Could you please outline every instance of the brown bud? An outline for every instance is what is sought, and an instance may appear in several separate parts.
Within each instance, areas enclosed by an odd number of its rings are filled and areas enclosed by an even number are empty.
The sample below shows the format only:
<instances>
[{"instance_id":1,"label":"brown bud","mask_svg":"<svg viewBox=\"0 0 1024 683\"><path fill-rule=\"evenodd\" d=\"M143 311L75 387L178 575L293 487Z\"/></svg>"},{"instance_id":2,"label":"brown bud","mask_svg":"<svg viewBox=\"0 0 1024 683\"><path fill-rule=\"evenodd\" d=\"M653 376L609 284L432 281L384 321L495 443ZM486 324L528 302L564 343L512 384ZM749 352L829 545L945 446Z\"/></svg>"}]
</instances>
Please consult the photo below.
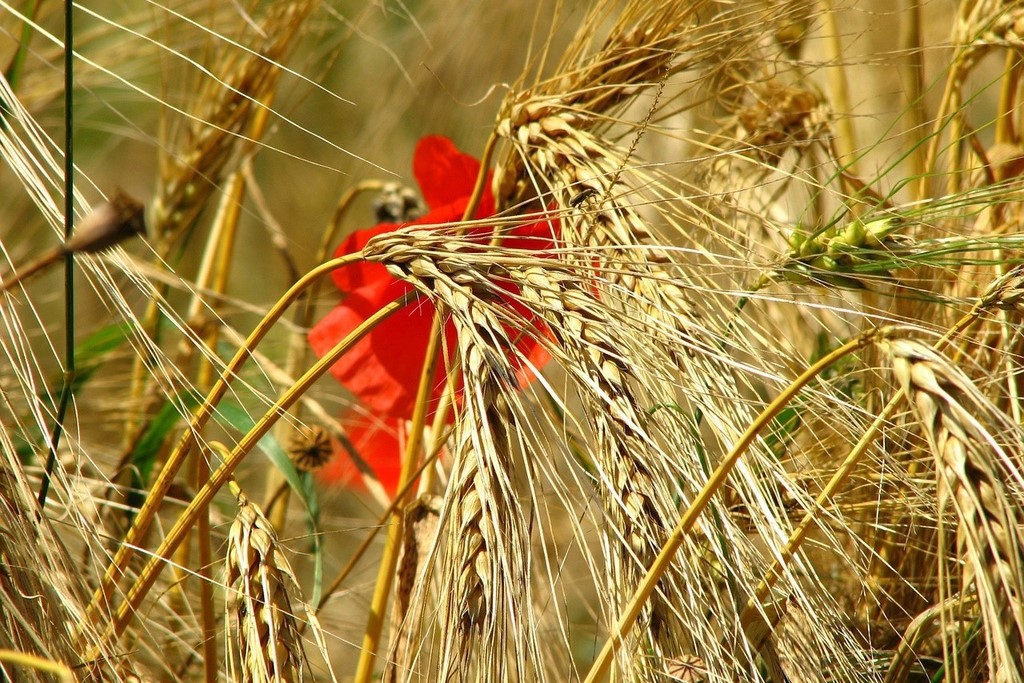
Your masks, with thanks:
<instances>
[{"instance_id":1,"label":"brown bud","mask_svg":"<svg viewBox=\"0 0 1024 683\"><path fill-rule=\"evenodd\" d=\"M96 253L107 249L126 239L145 232L144 208L142 204L118 189L109 201L99 204L80 222L70 239L63 246L64 253Z\"/></svg>"}]
</instances>

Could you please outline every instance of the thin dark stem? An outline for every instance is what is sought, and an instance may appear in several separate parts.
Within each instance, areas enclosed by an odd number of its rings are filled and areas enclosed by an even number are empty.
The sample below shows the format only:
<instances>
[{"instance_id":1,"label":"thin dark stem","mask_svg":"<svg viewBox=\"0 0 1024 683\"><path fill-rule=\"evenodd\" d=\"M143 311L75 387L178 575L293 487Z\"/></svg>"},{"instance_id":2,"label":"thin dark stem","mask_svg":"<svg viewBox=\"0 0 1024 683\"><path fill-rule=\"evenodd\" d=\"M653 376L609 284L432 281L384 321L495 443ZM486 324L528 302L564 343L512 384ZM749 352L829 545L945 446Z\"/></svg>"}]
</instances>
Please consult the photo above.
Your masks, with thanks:
<instances>
[{"instance_id":1,"label":"thin dark stem","mask_svg":"<svg viewBox=\"0 0 1024 683\"><path fill-rule=\"evenodd\" d=\"M75 376L74 313L74 251L69 249L64 253L65 275L64 282L65 304L65 367L55 421L49 442L49 453L38 497L40 511L44 508L56 459L57 449L63 432L65 419ZM64 123L65 127L64 190L64 242L68 242L72 233L74 222L74 170L73 143L74 137L73 114L73 0L64 0L65 36L64 55Z\"/></svg>"}]
</instances>

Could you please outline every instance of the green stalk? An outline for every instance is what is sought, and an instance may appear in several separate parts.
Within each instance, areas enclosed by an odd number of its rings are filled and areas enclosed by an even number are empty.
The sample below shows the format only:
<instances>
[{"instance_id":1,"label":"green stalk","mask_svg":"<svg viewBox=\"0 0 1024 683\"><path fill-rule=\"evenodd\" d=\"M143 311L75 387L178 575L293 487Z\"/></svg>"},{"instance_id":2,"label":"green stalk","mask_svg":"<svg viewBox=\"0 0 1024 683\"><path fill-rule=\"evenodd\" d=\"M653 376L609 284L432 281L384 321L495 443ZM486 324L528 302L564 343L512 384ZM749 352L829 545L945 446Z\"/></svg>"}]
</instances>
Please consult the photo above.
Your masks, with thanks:
<instances>
[{"instance_id":1,"label":"green stalk","mask_svg":"<svg viewBox=\"0 0 1024 683\"><path fill-rule=\"evenodd\" d=\"M75 339L74 316L75 308L74 285L74 251L69 249L64 254L65 367L55 421L48 445L49 452L38 496L39 510L44 510L52 475L56 463L57 451L64 429L64 423L76 373L75 364ZM64 242L69 242L74 224L74 164L73 145L74 137L73 114L73 0L65 0L64 11L64 30L65 40L63 56L64 74L64 127L65 131L64 160Z\"/></svg>"}]
</instances>

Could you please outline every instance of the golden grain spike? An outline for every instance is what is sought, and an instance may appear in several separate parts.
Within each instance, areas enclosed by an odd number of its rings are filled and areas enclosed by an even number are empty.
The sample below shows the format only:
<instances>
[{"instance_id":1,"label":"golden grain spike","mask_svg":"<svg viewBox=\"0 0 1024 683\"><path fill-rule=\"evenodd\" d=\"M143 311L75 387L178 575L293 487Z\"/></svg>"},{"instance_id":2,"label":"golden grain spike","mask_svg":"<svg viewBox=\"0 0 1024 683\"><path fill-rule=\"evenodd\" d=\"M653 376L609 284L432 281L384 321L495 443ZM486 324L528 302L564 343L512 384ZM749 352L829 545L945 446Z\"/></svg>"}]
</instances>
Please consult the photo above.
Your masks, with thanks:
<instances>
[{"instance_id":1,"label":"golden grain spike","mask_svg":"<svg viewBox=\"0 0 1024 683\"><path fill-rule=\"evenodd\" d=\"M227 647L233 680L246 682L293 683L303 680L303 674L308 665L299 635L297 621L292 606L301 602L294 598L299 595L298 584L280 545L275 531L258 506L252 502L234 485L239 507L229 533L226 564L227 606Z\"/></svg>"},{"instance_id":2,"label":"golden grain spike","mask_svg":"<svg viewBox=\"0 0 1024 683\"><path fill-rule=\"evenodd\" d=\"M962 562L961 590L977 594L988 647L989 665L992 681L1024 681L1024 663L1019 654L1024 651L1024 527L1020 481L1014 481L1014 463L1021 454L1007 451L1000 442L999 433L1009 431L1000 411L986 399L969 378L938 352L910 339L898 339L888 342L894 374L906 392L934 455L940 515L947 505L956 513L956 547Z\"/></svg>"},{"instance_id":3,"label":"golden grain spike","mask_svg":"<svg viewBox=\"0 0 1024 683\"><path fill-rule=\"evenodd\" d=\"M194 119L189 122L174 145L174 155L165 162L153 210L154 232L165 248L193 223L207 204L218 183L245 152L251 149L254 142L247 137L255 114L269 105L274 96L281 70L280 65L293 48L300 28L317 3L307 0L270 3L259 27L261 39L240 57L229 51L214 70L220 79L210 79L195 100Z\"/></svg>"},{"instance_id":4,"label":"golden grain spike","mask_svg":"<svg viewBox=\"0 0 1024 683\"><path fill-rule=\"evenodd\" d=\"M437 537L444 557L439 566L443 653L439 665L439 680L532 680L541 647L530 615L529 540L525 515L512 484L515 478L511 442L520 429L512 405L518 386L507 350L514 348L501 321L502 309L492 301L494 269L490 269L477 244L431 231L408 229L374 237L363 250L367 258L380 263L450 313L457 332L460 368L464 383L462 406L458 421L451 479L440 518L448 522Z\"/></svg>"}]
</instances>

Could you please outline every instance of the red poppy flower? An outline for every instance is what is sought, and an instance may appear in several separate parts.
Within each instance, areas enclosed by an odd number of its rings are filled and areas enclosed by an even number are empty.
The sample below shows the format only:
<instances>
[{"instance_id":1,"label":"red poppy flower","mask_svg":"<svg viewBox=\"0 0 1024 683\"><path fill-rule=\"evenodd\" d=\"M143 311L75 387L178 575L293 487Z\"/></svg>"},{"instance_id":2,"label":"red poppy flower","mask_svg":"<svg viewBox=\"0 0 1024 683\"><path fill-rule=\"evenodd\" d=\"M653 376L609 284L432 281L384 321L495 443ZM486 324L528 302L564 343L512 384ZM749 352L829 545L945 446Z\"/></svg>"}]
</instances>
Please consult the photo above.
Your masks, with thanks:
<instances>
[{"instance_id":1,"label":"red poppy flower","mask_svg":"<svg viewBox=\"0 0 1024 683\"><path fill-rule=\"evenodd\" d=\"M349 422L350 438L386 487L393 492L397 484L400 457L398 435L412 414L435 309L430 302L423 300L410 304L384 321L359 342L330 369L333 375L358 399L372 417ZM448 138L428 135L417 144L412 168L430 212L409 224L442 225L461 221L481 167L478 160L459 151ZM334 282L345 298L310 331L309 342L316 353L322 356L380 308L412 289L409 285L395 278L380 263L360 262L333 272ZM504 245L517 248L542 250L552 246L557 224L544 221L517 227L506 235ZM509 337L515 340L515 350L509 350L510 360L520 369L523 383L530 381L529 367L540 367L548 356L533 336L509 330ZM339 256L360 251L373 236L398 229L399 225L387 223L356 232L343 241L335 252ZM347 456L336 449L335 461L325 468L323 479L340 483L356 473ZM495 213L489 172L485 189L474 218L483 219ZM445 387L446 379L440 371L432 391L428 423ZM455 328L450 321L444 327L447 349L456 348ZM490 228L475 228L466 232L468 236L478 235L484 244L491 236ZM529 321L533 318L519 305L508 299L505 304ZM529 359L525 365L516 359Z\"/></svg>"}]
</instances>

